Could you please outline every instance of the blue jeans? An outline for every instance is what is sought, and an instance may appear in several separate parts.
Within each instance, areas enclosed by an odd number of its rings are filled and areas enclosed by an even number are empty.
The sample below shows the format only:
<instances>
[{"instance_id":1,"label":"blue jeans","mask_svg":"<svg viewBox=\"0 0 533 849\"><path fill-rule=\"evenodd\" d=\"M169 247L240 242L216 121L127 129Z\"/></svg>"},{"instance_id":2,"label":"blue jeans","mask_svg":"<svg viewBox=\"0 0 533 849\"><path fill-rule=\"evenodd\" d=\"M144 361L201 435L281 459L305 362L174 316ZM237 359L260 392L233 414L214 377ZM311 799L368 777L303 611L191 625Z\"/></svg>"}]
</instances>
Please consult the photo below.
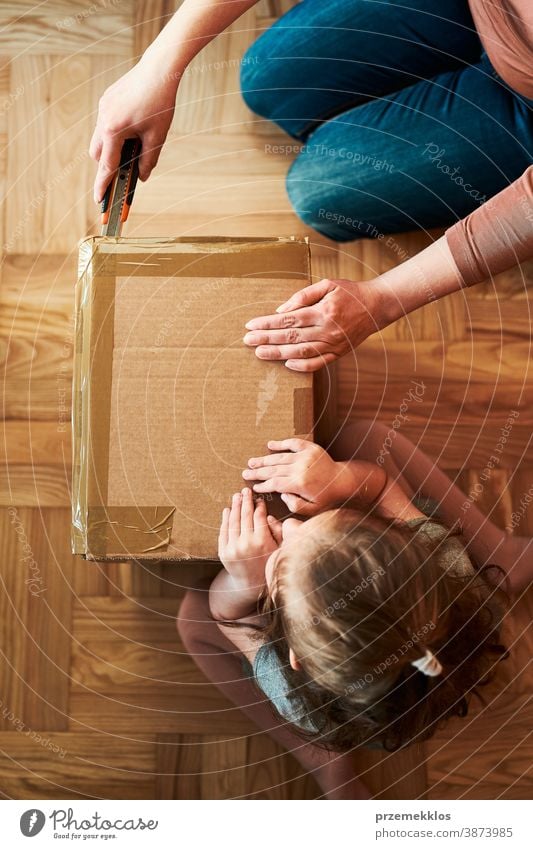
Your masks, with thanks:
<instances>
[{"instance_id":1,"label":"blue jeans","mask_svg":"<svg viewBox=\"0 0 533 849\"><path fill-rule=\"evenodd\" d=\"M245 54L240 72L244 99L254 112L274 122L300 143L288 146L300 150L287 175L287 191L297 214L308 225L333 240L344 241L421 228L447 226L463 217L521 175L533 159L533 102L517 94L500 78L485 55L465 0L448 0L441 5L432 0L303 0L262 35Z\"/></svg>"}]
</instances>

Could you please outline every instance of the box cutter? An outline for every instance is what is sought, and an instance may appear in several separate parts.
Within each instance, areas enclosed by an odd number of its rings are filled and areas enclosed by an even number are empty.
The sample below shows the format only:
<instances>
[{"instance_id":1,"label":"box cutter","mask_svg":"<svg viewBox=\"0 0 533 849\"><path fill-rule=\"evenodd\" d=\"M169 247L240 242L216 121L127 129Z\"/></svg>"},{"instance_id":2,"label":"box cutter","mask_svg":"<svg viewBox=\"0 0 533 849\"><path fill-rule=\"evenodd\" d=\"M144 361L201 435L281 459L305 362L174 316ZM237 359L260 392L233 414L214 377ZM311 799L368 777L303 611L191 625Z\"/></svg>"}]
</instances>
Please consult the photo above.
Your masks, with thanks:
<instances>
[{"instance_id":1,"label":"box cutter","mask_svg":"<svg viewBox=\"0 0 533 849\"><path fill-rule=\"evenodd\" d=\"M101 208L101 223L102 227L101 234L105 236L120 237L123 223L127 220L133 197L138 177L138 159L141 149L141 143L139 139L131 138L125 140L122 148L120 164L118 170L106 190Z\"/></svg>"}]
</instances>

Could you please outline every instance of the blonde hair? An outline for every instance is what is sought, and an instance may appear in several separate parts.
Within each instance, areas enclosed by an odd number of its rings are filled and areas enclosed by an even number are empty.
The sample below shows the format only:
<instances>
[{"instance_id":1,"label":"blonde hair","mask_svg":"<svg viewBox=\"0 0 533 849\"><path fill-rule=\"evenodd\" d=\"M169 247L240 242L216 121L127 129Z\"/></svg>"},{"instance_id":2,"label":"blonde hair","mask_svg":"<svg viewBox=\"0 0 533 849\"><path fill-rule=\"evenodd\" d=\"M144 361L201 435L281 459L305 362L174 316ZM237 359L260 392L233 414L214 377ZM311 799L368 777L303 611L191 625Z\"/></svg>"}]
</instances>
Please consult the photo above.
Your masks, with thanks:
<instances>
[{"instance_id":1,"label":"blonde hair","mask_svg":"<svg viewBox=\"0 0 533 849\"><path fill-rule=\"evenodd\" d=\"M341 508L321 515L320 527L299 544L281 548L275 562L273 595L264 602L269 621L263 633L277 654L294 697L304 704L324 745L343 750L362 742L374 741L391 750L432 735L440 722L452 715L466 715L470 695L491 678L496 664L506 653L498 635L505 606L505 594L487 581L486 570L461 574L444 566L450 537L437 541L406 524ZM411 666L429 648L442 664L442 675L431 679ZM298 672L291 669L287 659L290 646L303 668Z\"/></svg>"}]
</instances>

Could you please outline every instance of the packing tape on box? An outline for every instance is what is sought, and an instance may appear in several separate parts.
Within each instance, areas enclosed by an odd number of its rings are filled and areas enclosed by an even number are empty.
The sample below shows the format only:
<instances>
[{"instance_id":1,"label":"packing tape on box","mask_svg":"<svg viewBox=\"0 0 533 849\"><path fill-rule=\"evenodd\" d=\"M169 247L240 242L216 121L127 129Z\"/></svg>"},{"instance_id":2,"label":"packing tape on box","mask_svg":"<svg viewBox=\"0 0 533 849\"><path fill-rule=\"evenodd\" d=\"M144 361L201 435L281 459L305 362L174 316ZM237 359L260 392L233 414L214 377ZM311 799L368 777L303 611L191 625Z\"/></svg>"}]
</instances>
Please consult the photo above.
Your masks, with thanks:
<instances>
[{"instance_id":1,"label":"packing tape on box","mask_svg":"<svg viewBox=\"0 0 533 849\"><path fill-rule=\"evenodd\" d=\"M80 267L82 283L77 306L77 353L88 352L93 355L85 360L79 359L73 394L76 430L74 435L79 453L74 468L74 484L77 489L77 496L73 505L74 539L85 537L84 549L93 557L104 557L111 551L117 555L128 555L132 552L144 553L167 550L171 538L175 507L163 506L107 506L112 372L114 337L114 317L116 270L113 256L109 256L93 270L94 250L92 241L87 241L80 252ZM81 480L80 456L86 453L86 462L81 466L92 465L100 470L100 475ZM98 277L99 299L88 296L94 277ZM82 434L82 418L84 414L88 416L85 441ZM87 391L92 393L92 404L83 409L84 394L88 403ZM90 335L89 344L82 345L84 331Z\"/></svg>"},{"instance_id":2,"label":"packing tape on box","mask_svg":"<svg viewBox=\"0 0 533 849\"><path fill-rule=\"evenodd\" d=\"M96 250L98 249L98 278L122 276L142 276L235 277L235 256L239 256L239 262L246 265L247 271L245 277L298 278L305 280L307 284L309 278L302 275L302 260L292 238L271 239L276 248L275 267L264 268L264 238L236 240L231 238L214 241L208 238L192 238L182 243L180 239L146 239L136 244L133 240L104 237L90 237L80 243L80 254L78 272L80 277L89 272ZM308 248L306 243L301 242L301 253L307 258ZM150 253L151 246L155 252Z\"/></svg>"},{"instance_id":3,"label":"packing tape on box","mask_svg":"<svg viewBox=\"0 0 533 849\"><path fill-rule=\"evenodd\" d=\"M172 535L173 519L176 508L167 505L152 507L93 507L88 509L87 528L87 535L90 542L90 553L93 557L104 556L111 550L115 554L129 554L133 552L141 554L167 549Z\"/></svg>"}]
</instances>

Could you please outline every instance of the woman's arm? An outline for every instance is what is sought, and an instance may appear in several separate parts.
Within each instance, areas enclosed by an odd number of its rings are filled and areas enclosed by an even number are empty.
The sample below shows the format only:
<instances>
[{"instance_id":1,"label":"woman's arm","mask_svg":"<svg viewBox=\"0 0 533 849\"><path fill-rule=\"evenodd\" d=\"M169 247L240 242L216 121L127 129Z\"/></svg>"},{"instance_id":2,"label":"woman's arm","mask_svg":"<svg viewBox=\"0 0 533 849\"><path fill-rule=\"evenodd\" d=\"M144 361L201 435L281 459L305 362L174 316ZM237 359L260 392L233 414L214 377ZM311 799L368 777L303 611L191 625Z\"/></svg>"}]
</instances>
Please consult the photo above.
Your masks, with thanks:
<instances>
[{"instance_id":1,"label":"woman's arm","mask_svg":"<svg viewBox=\"0 0 533 849\"><path fill-rule=\"evenodd\" d=\"M197 54L205 46L249 9L256 4L259 0L185 0L157 37L147 49L144 55L153 61L157 60L166 73L173 73L179 77Z\"/></svg>"},{"instance_id":2,"label":"woman's arm","mask_svg":"<svg viewBox=\"0 0 533 849\"><path fill-rule=\"evenodd\" d=\"M387 326L403 316L423 306L462 288L462 280L445 235L413 257L379 276L375 282L375 294L377 305L378 320L380 328Z\"/></svg>"},{"instance_id":3,"label":"woman's arm","mask_svg":"<svg viewBox=\"0 0 533 849\"><path fill-rule=\"evenodd\" d=\"M445 235L415 256L368 282L345 280L322 280L299 291L277 309L277 314L253 319L246 323L245 344L256 348L256 355L261 359L286 361L287 368L300 371L314 371L351 351L372 334L411 312L458 289L476 284L533 256L533 165L520 178L448 230Z\"/></svg>"},{"instance_id":4,"label":"woman's arm","mask_svg":"<svg viewBox=\"0 0 533 849\"><path fill-rule=\"evenodd\" d=\"M288 368L299 371L314 371L351 351L372 334L422 306L461 288L462 280L444 235L421 253L368 282L326 279L302 289L279 307L275 315L252 319L246 323L245 344L255 348L258 358L269 360L285 360Z\"/></svg>"},{"instance_id":5,"label":"woman's arm","mask_svg":"<svg viewBox=\"0 0 533 849\"><path fill-rule=\"evenodd\" d=\"M101 200L109 183L118 167L123 141L130 137L138 137L143 144L139 164L139 177L145 181L155 166L172 120L178 86L185 69L199 51L251 7L256 4L258 0L185 0L134 67L106 90L100 100L97 121L90 147L90 154L99 164L94 186L94 196L96 203Z\"/></svg>"},{"instance_id":6,"label":"woman's arm","mask_svg":"<svg viewBox=\"0 0 533 849\"><path fill-rule=\"evenodd\" d=\"M527 259L533 255L533 165L526 170L522 176L459 222L447 230L446 237L452 254L460 272L464 285L471 286Z\"/></svg>"}]
</instances>

